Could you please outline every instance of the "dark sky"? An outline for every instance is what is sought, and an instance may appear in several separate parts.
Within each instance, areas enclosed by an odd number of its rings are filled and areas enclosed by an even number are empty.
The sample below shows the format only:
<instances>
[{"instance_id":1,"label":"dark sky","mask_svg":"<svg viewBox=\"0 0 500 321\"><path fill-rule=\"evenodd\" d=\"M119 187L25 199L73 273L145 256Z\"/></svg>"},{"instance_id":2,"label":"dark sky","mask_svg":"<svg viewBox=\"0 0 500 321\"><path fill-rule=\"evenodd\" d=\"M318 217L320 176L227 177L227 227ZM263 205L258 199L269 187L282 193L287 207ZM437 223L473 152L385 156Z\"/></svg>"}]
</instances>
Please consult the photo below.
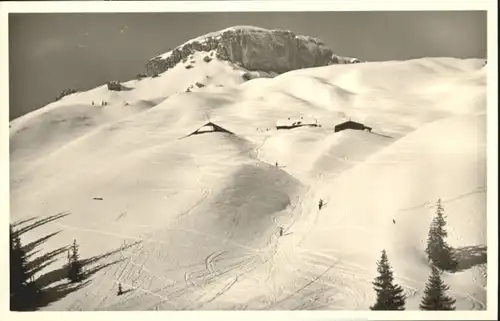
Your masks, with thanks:
<instances>
[{"instance_id":1,"label":"dark sky","mask_svg":"<svg viewBox=\"0 0 500 321\"><path fill-rule=\"evenodd\" d=\"M287 12L189 13L33 13L9 14L10 120L48 104L66 87L85 90L102 84L109 80L129 80L142 70L148 59L200 35L235 25L252 25L270 29L287 29L296 33L320 38L326 42L336 54L372 61L389 60L400 60L430 56L443 56L463 58L486 58L487 30L485 11L371 12Z\"/></svg>"}]
</instances>

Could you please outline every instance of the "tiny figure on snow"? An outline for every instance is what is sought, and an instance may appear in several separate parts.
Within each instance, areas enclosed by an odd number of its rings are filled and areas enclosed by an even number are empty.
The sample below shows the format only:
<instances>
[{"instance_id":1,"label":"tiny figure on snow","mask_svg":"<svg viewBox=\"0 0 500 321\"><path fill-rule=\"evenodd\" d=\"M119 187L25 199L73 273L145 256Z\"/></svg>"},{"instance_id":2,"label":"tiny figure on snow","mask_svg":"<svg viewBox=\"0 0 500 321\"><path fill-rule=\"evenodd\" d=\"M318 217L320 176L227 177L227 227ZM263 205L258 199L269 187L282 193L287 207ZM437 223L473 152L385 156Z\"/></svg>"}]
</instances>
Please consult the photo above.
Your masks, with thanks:
<instances>
[{"instance_id":1,"label":"tiny figure on snow","mask_svg":"<svg viewBox=\"0 0 500 321\"><path fill-rule=\"evenodd\" d=\"M392 220L394 225L395 223L396 225L396 222L394 218Z\"/></svg>"},{"instance_id":2,"label":"tiny figure on snow","mask_svg":"<svg viewBox=\"0 0 500 321\"><path fill-rule=\"evenodd\" d=\"M277 160L275 163L276 168L277 167L279 166Z\"/></svg>"},{"instance_id":3,"label":"tiny figure on snow","mask_svg":"<svg viewBox=\"0 0 500 321\"><path fill-rule=\"evenodd\" d=\"M94 101L92 101L92 106L94 106Z\"/></svg>"},{"instance_id":4,"label":"tiny figure on snow","mask_svg":"<svg viewBox=\"0 0 500 321\"><path fill-rule=\"evenodd\" d=\"M320 199L318 205L319 210L321 210L323 208L324 204L324 203L322 199Z\"/></svg>"},{"instance_id":5,"label":"tiny figure on snow","mask_svg":"<svg viewBox=\"0 0 500 321\"><path fill-rule=\"evenodd\" d=\"M118 286L118 290L117 295L119 296L123 294L123 291L121 283L119 283Z\"/></svg>"},{"instance_id":6,"label":"tiny figure on snow","mask_svg":"<svg viewBox=\"0 0 500 321\"><path fill-rule=\"evenodd\" d=\"M284 230L284 228L282 227L279 228L279 233L280 237L283 236Z\"/></svg>"}]
</instances>

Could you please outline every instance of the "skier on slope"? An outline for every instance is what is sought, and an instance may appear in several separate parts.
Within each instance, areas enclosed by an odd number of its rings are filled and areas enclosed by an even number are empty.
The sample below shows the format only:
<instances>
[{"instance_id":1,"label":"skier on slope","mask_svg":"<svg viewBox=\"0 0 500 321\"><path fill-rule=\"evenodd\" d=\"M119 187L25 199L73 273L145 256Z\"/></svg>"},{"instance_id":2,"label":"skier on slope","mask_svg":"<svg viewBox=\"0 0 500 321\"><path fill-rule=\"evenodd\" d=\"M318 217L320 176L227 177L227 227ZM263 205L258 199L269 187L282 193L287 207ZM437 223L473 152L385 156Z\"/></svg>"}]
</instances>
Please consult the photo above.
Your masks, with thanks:
<instances>
[{"instance_id":1,"label":"skier on slope","mask_svg":"<svg viewBox=\"0 0 500 321\"><path fill-rule=\"evenodd\" d=\"M319 210L321 210L324 205L324 203L322 199L320 199L318 205Z\"/></svg>"},{"instance_id":2,"label":"skier on slope","mask_svg":"<svg viewBox=\"0 0 500 321\"><path fill-rule=\"evenodd\" d=\"M119 296L123 294L123 291L121 283L118 284L118 288L117 295Z\"/></svg>"}]
</instances>

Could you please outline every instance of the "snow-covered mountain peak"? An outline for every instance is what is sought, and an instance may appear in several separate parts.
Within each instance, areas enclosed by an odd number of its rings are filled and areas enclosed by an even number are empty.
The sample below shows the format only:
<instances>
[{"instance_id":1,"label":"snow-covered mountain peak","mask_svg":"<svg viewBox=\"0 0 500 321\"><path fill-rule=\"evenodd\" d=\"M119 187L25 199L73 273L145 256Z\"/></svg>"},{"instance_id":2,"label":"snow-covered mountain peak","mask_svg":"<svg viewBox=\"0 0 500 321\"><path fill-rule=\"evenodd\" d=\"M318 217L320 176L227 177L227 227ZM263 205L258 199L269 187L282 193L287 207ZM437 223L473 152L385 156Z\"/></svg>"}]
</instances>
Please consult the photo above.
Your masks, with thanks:
<instances>
[{"instance_id":1,"label":"snow-covered mountain peak","mask_svg":"<svg viewBox=\"0 0 500 321\"><path fill-rule=\"evenodd\" d=\"M234 26L219 31L211 32L188 41L170 51L152 58L146 66L146 74L151 75L157 75L175 67L179 62L187 60L192 55L197 52L215 52L216 59L231 62L251 71L260 71L278 73L278 74L293 70L336 64L356 63L361 61L355 58L337 56L322 40L313 37L298 35L288 30L270 30L252 26Z\"/></svg>"}]
</instances>

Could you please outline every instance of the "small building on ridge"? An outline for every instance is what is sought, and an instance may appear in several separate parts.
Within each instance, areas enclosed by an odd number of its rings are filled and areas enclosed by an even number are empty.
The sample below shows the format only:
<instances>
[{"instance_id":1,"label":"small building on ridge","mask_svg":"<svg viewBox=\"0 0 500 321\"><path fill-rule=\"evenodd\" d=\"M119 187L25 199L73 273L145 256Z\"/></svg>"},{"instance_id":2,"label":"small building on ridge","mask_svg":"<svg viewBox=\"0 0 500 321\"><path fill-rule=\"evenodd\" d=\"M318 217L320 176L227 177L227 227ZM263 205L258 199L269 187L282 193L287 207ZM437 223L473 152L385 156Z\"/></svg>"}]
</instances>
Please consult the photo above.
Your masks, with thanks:
<instances>
[{"instance_id":1,"label":"small building on ridge","mask_svg":"<svg viewBox=\"0 0 500 321\"><path fill-rule=\"evenodd\" d=\"M357 122L349 120L348 121L338 124L334 127L334 132L337 132L348 129L361 130L368 130L370 133L372 129L373 128L364 125L364 124Z\"/></svg>"}]
</instances>

